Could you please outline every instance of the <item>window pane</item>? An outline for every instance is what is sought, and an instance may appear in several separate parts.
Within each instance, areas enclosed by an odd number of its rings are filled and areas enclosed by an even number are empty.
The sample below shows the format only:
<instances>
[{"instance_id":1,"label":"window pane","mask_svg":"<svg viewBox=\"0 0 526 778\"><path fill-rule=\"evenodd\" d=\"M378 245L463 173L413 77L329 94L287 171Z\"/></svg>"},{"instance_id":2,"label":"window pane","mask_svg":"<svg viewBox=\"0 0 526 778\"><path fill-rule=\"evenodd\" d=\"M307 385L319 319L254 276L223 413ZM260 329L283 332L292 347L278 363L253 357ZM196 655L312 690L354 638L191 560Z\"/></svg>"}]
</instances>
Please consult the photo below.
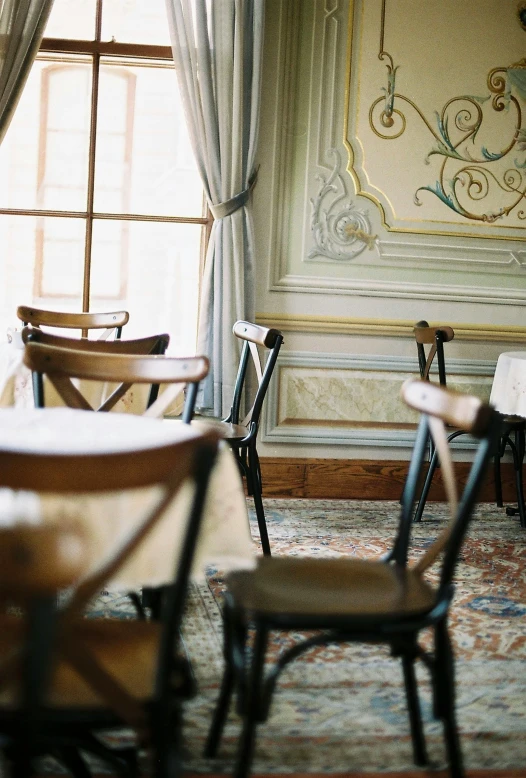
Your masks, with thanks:
<instances>
[{"instance_id":1,"label":"window pane","mask_svg":"<svg viewBox=\"0 0 526 778\"><path fill-rule=\"evenodd\" d=\"M113 39L118 42L152 44L170 46L170 39L165 4L165 0L113 0L104 0L103 6L102 29L102 41L109 41Z\"/></svg>"},{"instance_id":2,"label":"window pane","mask_svg":"<svg viewBox=\"0 0 526 778\"><path fill-rule=\"evenodd\" d=\"M41 243L41 248L37 243L37 262L35 278L36 296L43 298L80 298L82 294L85 230L85 225L83 221L78 219L58 218L49 218L43 221L41 235L38 239Z\"/></svg>"},{"instance_id":3,"label":"window pane","mask_svg":"<svg viewBox=\"0 0 526 778\"><path fill-rule=\"evenodd\" d=\"M7 327L19 327L20 323L16 316L17 305L25 304L60 310L82 310L82 271L84 256L84 220L26 216L0 215L0 244L2 248L2 261L0 265L0 337L4 337Z\"/></svg>"},{"instance_id":4,"label":"window pane","mask_svg":"<svg viewBox=\"0 0 526 778\"><path fill-rule=\"evenodd\" d=\"M82 40L95 40L95 22L96 0L54 0L52 8L45 32L45 37Z\"/></svg>"},{"instance_id":5,"label":"window pane","mask_svg":"<svg viewBox=\"0 0 526 778\"><path fill-rule=\"evenodd\" d=\"M201 226L169 223L119 222L95 220L93 233L92 288L91 309L96 310L125 308L130 314L130 320L126 327L126 338L139 337L155 333L168 332L171 338L169 353L183 355L195 354L197 319ZM122 296L114 297L116 288L122 289Z\"/></svg>"},{"instance_id":6,"label":"window pane","mask_svg":"<svg viewBox=\"0 0 526 778\"><path fill-rule=\"evenodd\" d=\"M91 80L91 67L80 58L70 57L65 61L39 59L34 64L9 129L0 148L0 207L30 209L59 209L73 211L85 211L87 186Z\"/></svg>"},{"instance_id":7,"label":"window pane","mask_svg":"<svg viewBox=\"0 0 526 778\"><path fill-rule=\"evenodd\" d=\"M97 148L94 207L97 212L192 216L203 216L203 191L190 144L178 91L176 75L173 67L128 65L105 59L101 71L100 79Z\"/></svg>"}]
</instances>

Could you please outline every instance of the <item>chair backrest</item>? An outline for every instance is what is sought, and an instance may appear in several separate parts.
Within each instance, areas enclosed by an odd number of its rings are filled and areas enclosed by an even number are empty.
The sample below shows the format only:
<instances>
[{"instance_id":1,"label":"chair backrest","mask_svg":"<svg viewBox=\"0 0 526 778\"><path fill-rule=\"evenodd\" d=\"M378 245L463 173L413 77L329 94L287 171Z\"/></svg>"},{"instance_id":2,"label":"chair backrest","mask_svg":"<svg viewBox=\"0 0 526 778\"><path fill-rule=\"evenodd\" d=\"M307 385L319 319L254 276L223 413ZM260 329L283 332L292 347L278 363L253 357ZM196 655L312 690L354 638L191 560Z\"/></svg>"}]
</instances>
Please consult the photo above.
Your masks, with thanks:
<instances>
[{"instance_id":1,"label":"chair backrest","mask_svg":"<svg viewBox=\"0 0 526 778\"><path fill-rule=\"evenodd\" d=\"M24 354L24 364L36 374L36 407L45 407L43 375L47 377L68 407L86 410L110 411L135 383L147 383L155 385L170 384L144 414L150 416L161 416L186 385L188 389L182 420L188 424L192 418L198 383L208 374L209 360L203 356L180 358L155 355L142 355L85 351L31 342L26 343ZM98 408L93 408L73 382L77 379L117 383L117 387Z\"/></svg>"},{"instance_id":2,"label":"chair backrest","mask_svg":"<svg viewBox=\"0 0 526 778\"><path fill-rule=\"evenodd\" d=\"M15 524L0 528L0 602L3 607L16 605L20 611L24 639L19 648L19 653L3 658L0 674L3 688L16 681L19 719L22 723L13 756L20 773L30 775L37 740L42 731L46 716L46 701L56 650L59 592L76 584L88 568L83 535L72 526Z\"/></svg>"},{"instance_id":3,"label":"chair backrest","mask_svg":"<svg viewBox=\"0 0 526 778\"><path fill-rule=\"evenodd\" d=\"M420 376L425 380L430 380L430 374L435 358L437 364L439 380L440 385L445 387L447 383L445 361L443 344L454 339L454 330L448 326L444 326L430 327L426 321L420 321L415 326L413 330L417 346ZM427 353L426 352L426 346L429 346Z\"/></svg>"},{"instance_id":4,"label":"chair backrest","mask_svg":"<svg viewBox=\"0 0 526 778\"><path fill-rule=\"evenodd\" d=\"M25 326L63 328L85 331L94 330L104 330L99 337L102 341L114 333L116 338L120 338L123 326L129 321L129 315L128 311L96 312L90 313L86 312L78 313L46 310L22 305L17 308L17 316L23 322Z\"/></svg>"},{"instance_id":5,"label":"chair backrest","mask_svg":"<svg viewBox=\"0 0 526 778\"><path fill-rule=\"evenodd\" d=\"M396 539L389 558L403 566L407 562L415 500L419 494L421 479L426 467L426 447L430 433L439 453L451 516L448 524L416 564L415 569L422 574L442 553L443 557L439 589L439 595L447 595L463 539L485 476L487 467L500 433L501 419L496 411L477 397L450 391L428 381L410 379L402 386L402 397L405 403L422 414L402 496L400 520ZM471 468L460 499L457 498L457 487L444 424L451 425L470 433L478 441Z\"/></svg>"},{"instance_id":6,"label":"chair backrest","mask_svg":"<svg viewBox=\"0 0 526 778\"><path fill-rule=\"evenodd\" d=\"M235 424L240 423L248 427L251 435L256 436L263 403L284 337L280 331L263 327L244 321L237 321L234 325L233 334L243 342L240 360L235 386L231 412L226 420ZM241 420L243 391L247 383L247 374L251 356L257 378L257 386L249 413ZM258 346L268 351L263 367L259 355Z\"/></svg>"},{"instance_id":7,"label":"chair backrest","mask_svg":"<svg viewBox=\"0 0 526 778\"><path fill-rule=\"evenodd\" d=\"M94 340L70 338L44 331L37 327L27 326L21 332L23 343L36 342L52 346L90 352L106 353L111 354L160 355L165 353L170 341L170 336L166 333L128 340L117 339L113 340ZM159 391L159 385L154 383L151 387L146 407L149 408L157 399ZM37 399L38 385L38 378L34 375L34 392L35 406L39 407Z\"/></svg>"},{"instance_id":8,"label":"chair backrest","mask_svg":"<svg viewBox=\"0 0 526 778\"><path fill-rule=\"evenodd\" d=\"M164 425L158 425L163 432L155 442L111 452L111 448L93 453L63 454L55 451L32 453L23 446L0 447L0 487L65 495L109 492L155 486L160 489L157 498L141 519L114 550L100 549L100 562L79 581L78 574L83 571L82 547L75 545L76 532L82 533L82 529L68 528L64 523L54 528L43 526L22 528L16 537L0 551L0 561L9 560L8 568L0 570L0 590L5 586L11 598L21 591L21 600L27 599L27 593L38 595L39 584L44 593L54 592L58 585L73 584L73 591L61 611L59 636L63 657L97 692L107 705L133 725L145 718L141 706L122 689L115 693L115 678L91 656L86 660L86 648L75 641L75 621L89 602L119 570L140 545L158 522L184 483L193 482L194 487L188 510L180 519L184 528L183 539L177 561L164 624L158 671L157 694L165 694L172 675L166 671L169 649L173 652L184 609L184 602L201 523L208 482L217 451L218 435L213 429L199 431L189 425L176 425L167 434ZM13 669L18 661L17 655L6 659L0 668L0 681L15 677ZM19 572L21 576L9 577L9 572Z\"/></svg>"}]
</instances>

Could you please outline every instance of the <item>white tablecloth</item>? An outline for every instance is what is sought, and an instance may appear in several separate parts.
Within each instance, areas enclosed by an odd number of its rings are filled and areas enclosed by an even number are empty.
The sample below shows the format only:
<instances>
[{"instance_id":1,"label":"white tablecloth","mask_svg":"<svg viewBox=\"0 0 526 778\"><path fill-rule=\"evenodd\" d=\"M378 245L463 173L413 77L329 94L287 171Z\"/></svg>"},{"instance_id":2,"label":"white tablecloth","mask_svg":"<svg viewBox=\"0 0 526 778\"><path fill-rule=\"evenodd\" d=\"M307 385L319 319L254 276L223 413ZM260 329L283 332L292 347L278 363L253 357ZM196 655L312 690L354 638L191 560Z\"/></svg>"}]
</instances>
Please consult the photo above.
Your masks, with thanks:
<instances>
[{"instance_id":1,"label":"white tablecloth","mask_svg":"<svg viewBox=\"0 0 526 778\"><path fill-rule=\"evenodd\" d=\"M4 449L67 452L117 450L154 440L173 437L177 423L121 414L98 414L87 411L56 409L0 409L0 447ZM130 532L158 494L155 488L100 495L62 496L29 494L0 489L0 525L16 521L79 522L86 531L91 569ZM225 569L252 567L255 559L248 521L246 501L237 465L230 449L225 445L221 450L212 474L194 566L194 577L202 575L205 565L213 564ZM111 583L112 588L134 587L166 583L172 579L184 529L183 520L192 493L188 485L177 497L148 538Z\"/></svg>"},{"instance_id":2,"label":"white tablecloth","mask_svg":"<svg viewBox=\"0 0 526 778\"><path fill-rule=\"evenodd\" d=\"M526 417L526 352L520 351L502 353L498 359L489 402L500 412L507 415Z\"/></svg>"}]
</instances>

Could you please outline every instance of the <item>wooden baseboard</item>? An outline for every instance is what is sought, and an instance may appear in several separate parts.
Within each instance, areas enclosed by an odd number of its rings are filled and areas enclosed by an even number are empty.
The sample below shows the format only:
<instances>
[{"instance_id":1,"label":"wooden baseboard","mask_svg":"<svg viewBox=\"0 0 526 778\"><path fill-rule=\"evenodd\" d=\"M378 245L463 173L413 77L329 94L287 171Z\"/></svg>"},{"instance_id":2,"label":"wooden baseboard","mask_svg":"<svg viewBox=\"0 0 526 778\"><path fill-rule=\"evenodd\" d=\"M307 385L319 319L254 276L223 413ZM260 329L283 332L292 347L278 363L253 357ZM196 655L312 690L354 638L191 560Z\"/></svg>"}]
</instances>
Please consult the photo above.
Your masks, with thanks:
<instances>
[{"instance_id":1,"label":"wooden baseboard","mask_svg":"<svg viewBox=\"0 0 526 778\"><path fill-rule=\"evenodd\" d=\"M396 500L400 498L407 471L408 463L400 461L322 459L261 458L263 485L263 497L292 497L305 498L332 499ZM516 502L516 494L514 472L511 464L505 463L501 466L503 497L505 502ZM493 468L490 467L481 495L481 501L493 502L495 498ZM440 470L437 469L429 495L429 500L440 501L445 499ZM469 462L456 462L455 467L459 480L463 483L469 470Z\"/></svg>"}]
</instances>

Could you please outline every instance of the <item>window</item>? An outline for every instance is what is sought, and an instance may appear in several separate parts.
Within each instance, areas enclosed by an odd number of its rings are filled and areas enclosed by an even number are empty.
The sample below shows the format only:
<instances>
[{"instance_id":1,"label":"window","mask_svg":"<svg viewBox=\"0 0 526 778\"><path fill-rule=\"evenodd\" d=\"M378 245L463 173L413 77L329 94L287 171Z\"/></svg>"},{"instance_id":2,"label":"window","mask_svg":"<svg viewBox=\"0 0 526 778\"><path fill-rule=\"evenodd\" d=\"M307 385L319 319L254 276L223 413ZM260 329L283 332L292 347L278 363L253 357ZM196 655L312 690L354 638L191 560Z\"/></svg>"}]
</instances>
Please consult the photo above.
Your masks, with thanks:
<instances>
[{"instance_id":1,"label":"window","mask_svg":"<svg viewBox=\"0 0 526 778\"><path fill-rule=\"evenodd\" d=\"M131 312L126 337L165 331L171 334L171 353L193 353L195 346L200 265L210 225L201 183L188 138L173 65L164 0L55 0L42 45L6 136L0 148L0 247L1 331L14 324L16 306L22 303L63 310L105 310L125 308Z\"/></svg>"}]
</instances>

